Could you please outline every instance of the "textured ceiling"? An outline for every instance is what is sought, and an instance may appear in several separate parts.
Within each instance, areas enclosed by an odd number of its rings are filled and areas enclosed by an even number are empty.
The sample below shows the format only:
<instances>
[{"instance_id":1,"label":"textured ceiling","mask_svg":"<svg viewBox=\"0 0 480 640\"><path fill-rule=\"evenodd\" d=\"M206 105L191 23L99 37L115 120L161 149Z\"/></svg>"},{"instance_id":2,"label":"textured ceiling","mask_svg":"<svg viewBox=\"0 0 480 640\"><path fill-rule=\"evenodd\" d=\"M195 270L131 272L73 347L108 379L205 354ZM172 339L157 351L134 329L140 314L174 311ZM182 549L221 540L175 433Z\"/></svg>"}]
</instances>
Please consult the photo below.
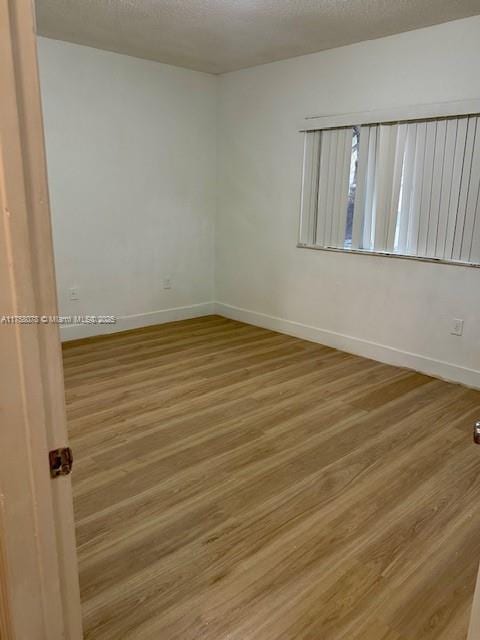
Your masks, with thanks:
<instances>
[{"instance_id":1,"label":"textured ceiling","mask_svg":"<svg viewBox=\"0 0 480 640\"><path fill-rule=\"evenodd\" d=\"M480 0L36 0L38 30L41 35L211 73L220 73L296 56L444 22L480 13Z\"/></svg>"}]
</instances>

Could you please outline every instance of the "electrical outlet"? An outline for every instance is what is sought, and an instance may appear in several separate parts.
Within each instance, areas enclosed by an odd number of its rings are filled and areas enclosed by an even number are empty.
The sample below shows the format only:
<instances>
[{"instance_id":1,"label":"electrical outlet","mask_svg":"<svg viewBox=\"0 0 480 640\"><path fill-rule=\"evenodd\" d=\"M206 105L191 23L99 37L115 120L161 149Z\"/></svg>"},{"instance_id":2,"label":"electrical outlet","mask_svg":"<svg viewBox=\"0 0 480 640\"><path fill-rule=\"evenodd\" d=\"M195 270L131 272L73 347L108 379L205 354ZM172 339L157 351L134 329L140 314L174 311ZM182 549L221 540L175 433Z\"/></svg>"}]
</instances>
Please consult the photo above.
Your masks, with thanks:
<instances>
[{"instance_id":1,"label":"electrical outlet","mask_svg":"<svg viewBox=\"0 0 480 640\"><path fill-rule=\"evenodd\" d=\"M79 299L79 291L77 287L73 287L69 288L69 300L72 301L78 301Z\"/></svg>"},{"instance_id":2,"label":"electrical outlet","mask_svg":"<svg viewBox=\"0 0 480 640\"><path fill-rule=\"evenodd\" d=\"M463 334L464 320L462 319L453 319L453 321L450 333L453 335L458 336L462 336Z\"/></svg>"},{"instance_id":3,"label":"electrical outlet","mask_svg":"<svg viewBox=\"0 0 480 640\"><path fill-rule=\"evenodd\" d=\"M163 280L163 288L166 289L172 289L172 280L171 276L165 276Z\"/></svg>"}]
</instances>

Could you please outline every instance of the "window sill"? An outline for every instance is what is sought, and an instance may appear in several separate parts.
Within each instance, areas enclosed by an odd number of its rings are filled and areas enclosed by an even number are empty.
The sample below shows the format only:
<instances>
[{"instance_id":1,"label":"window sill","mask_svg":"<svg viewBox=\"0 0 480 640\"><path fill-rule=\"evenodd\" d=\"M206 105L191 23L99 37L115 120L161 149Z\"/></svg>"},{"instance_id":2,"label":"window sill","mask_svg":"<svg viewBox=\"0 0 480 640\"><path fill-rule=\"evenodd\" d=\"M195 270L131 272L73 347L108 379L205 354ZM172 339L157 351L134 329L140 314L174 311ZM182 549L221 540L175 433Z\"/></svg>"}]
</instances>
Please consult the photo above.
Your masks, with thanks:
<instances>
[{"instance_id":1,"label":"window sill","mask_svg":"<svg viewBox=\"0 0 480 640\"><path fill-rule=\"evenodd\" d=\"M472 263L455 260L450 260L437 258L413 256L386 252L371 251L358 249L328 247L324 247L302 243L297 243L297 248L334 252L348 254L365 255L406 260L410 260L455 266L474 268L480 268L480 263Z\"/></svg>"}]
</instances>

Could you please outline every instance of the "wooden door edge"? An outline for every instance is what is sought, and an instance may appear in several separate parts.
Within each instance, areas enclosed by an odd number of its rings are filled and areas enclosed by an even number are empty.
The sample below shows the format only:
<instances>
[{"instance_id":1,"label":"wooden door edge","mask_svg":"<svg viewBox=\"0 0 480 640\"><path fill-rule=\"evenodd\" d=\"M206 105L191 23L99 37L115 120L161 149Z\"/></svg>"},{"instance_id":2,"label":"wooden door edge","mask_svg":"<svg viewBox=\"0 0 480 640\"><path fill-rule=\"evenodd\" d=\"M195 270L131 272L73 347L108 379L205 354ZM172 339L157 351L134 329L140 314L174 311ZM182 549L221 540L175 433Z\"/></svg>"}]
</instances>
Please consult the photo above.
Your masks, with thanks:
<instances>
[{"instance_id":1,"label":"wooden door edge","mask_svg":"<svg viewBox=\"0 0 480 640\"><path fill-rule=\"evenodd\" d=\"M480 640L480 566L477 576L476 586L473 599L470 616L469 630L468 633L467 640Z\"/></svg>"},{"instance_id":2,"label":"wooden door edge","mask_svg":"<svg viewBox=\"0 0 480 640\"><path fill-rule=\"evenodd\" d=\"M18 482L10 459L9 473L4 469L0 500L0 597L3 611L0 615L1 640L38 640L78 640L82 639L81 616L70 477L49 478L47 450L67 445L63 375L58 327L53 324L37 326L0 327L3 333L0 338L16 371L6 371L7 355L2 373L2 381L10 381L15 375L24 388L15 405L3 394L1 407L6 424L2 444L21 445L13 450L3 450L3 455L18 460ZM0 124L1 133L2 215L0 232L3 236L4 281L10 292L3 299L10 313L57 316L57 306L50 218L37 61L34 9L31 0L0 0L1 57L0 64L0 80L2 84L2 114L7 116ZM19 483L23 483L25 521L33 527L28 558L22 559L20 545L16 538L22 518L12 510L12 496ZM21 608L37 592L42 605L31 599L31 610ZM14 435L13 423L18 424L18 435Z\"/></svg>"}]
</instances>

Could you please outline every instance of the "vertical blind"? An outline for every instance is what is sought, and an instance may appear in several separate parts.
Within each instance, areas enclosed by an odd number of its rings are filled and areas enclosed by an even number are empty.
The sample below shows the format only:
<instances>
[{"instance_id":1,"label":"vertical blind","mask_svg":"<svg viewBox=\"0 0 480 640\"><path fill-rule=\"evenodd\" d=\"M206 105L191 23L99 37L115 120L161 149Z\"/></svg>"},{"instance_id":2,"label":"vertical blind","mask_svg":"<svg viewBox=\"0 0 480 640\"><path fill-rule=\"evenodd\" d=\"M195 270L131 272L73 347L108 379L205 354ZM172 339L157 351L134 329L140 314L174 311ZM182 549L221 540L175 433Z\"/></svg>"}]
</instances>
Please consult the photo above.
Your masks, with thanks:
<instances>
[{"instance_id":1,"label":"vertical blind","mask_svg":"<svg viewBox=\"0 0 480 640\"><path fill-rule=\"evenodd\" d=\"M305 138L300 240L302 244L324 247L364 250L480 264L480 117L473 115L393 123L375 124L306 132Z\"/></svg>"}]
</instances>

